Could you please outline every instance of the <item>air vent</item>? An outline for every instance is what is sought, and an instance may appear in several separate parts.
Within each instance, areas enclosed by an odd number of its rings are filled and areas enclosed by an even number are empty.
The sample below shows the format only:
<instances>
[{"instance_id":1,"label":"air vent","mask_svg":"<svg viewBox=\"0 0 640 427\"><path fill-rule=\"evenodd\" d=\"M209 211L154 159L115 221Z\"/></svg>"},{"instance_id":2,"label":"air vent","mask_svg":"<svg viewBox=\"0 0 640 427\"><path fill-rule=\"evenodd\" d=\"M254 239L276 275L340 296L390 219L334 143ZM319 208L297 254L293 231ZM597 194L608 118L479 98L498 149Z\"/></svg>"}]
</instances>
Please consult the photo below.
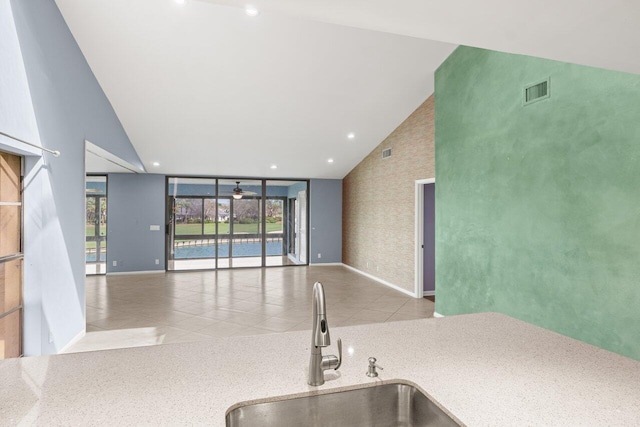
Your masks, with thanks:
<instances>
[{"instance_id":1,"label":"air vent","mask_svg":"<svg viewBox=\"0 0 640 427\"><path fill-rule=\"evenodd\" d=\"M529 85L525 86L524 91L524 105L526 105L543 100L550 98L550 79L543 80L544 81Z\"/></svg>"},{"instance_id":2,"label":"air vent","mask_svg":"<svg viewBox=\"0 0 640 427\"><path fill-rule=\"evenodd\" d=\"M382 159L385 159L391 157L391 148L388 148L382 151Z\"/></svg>"}]
</instances>

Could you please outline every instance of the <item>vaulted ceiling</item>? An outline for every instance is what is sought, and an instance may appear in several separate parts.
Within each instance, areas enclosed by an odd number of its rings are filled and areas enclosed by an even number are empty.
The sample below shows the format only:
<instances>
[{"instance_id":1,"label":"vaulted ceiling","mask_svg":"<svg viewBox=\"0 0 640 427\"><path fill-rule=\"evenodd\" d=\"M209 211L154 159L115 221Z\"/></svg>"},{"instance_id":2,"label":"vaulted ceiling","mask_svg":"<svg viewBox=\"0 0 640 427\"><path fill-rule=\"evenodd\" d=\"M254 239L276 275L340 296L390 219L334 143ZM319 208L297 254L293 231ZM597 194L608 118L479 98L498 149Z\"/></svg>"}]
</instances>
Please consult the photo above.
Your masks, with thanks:
<instances>
[{"instance_id":1,"label":"vaulted ceiling","mask_svg":"<svg viewBox=\"0 0 640 427\"><path fill-rule=\"evenodd\" d=\"M305 178L342 178L433 92L433 72L454 49L454 45L265 13L251 19L242 9L189 0L182 7L172 0L58 0L62 13L148 171L169 174L254 176ZM356 138L347 138L352 131Z\"/></svg>"},{"instance_id":2,"label":"vaulted ceiling","mask_svg":"<svg viewBox=\"0 0 640 427\"><path fill-rule=\"evenodd\" d=\"M149 172L173 174L255 176L303 178L342 178L433 92L433 72L458 44L462 44L630 72L640 72L640 31L634 19L640 16L640 3L626 0L538 0L392 0L250 0L261 14L251 18L243 11L247 3L234 0L140 0L57 0L58 6Z\"/></svg>"},{"instance_id":3,"label":"vaulted ceiling","mask_svg":"<svg viewBox=\"0 0 640 427\"><path fill-rule=\"evenodd\" d=\"M640 74L640 27L637 22L640 17L640 1L632 0L245 0L259 10L282 13L306 19L445 42L526 55ZM244 7L245 2L236 0L200 0L215 4L223 4L235 7Z\"/></svg>"}]
</instances>

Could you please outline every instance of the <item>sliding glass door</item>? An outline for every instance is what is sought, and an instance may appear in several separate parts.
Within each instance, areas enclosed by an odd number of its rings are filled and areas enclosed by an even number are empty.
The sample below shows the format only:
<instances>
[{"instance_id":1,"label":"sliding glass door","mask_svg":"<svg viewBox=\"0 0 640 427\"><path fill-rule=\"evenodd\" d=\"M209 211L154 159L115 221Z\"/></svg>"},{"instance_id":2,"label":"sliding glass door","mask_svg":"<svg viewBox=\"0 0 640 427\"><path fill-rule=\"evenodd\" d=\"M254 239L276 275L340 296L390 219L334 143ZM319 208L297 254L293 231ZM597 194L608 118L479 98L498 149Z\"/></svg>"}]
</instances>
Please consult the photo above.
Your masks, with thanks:
<instances>
[{"instance_id":1,"label":"sliding glass door","mask_svg":"<svg viewBox=\"0 0 640 427\"><path fill-rule=\"evenodd\" d=\"M306 193L307 181L193 178L172 177L168 179L167 214L167 224L168 270L186 270L307 264L294 250L291 254L288 236L293 233L300 238L300 232L294 233L289 224L290 203L296 203L301 190ZM300 218L292 222L299 224ZM306 245L306 239L301 243Z\"/></svg>"},{"instance_id":2,"label":"sliding glass door","mask_svg":"<svg viewBox=\"0 0 640 427\"><path fill-rule=\"evenodd\" d=\"M277 197L271 196L266 198L265 209L265 225L266 253L267 251L266 262L267 266L283 265L283 261L287 255L286 248L286 236L284 224L286 197L279 196Z\"/></svg>"},{"instance_id":3,"label":"sliding glass door","mask_svg":"<svg viewBox=\"0 0 640 427\"><path fill-rule=\"evenodd\" d=\"M219 179L219 196L228 200L230 208L228 221L219 224L219 229L227 238L226 243L221 243L221 250L218 255L218 268L251 267L259 267L263 265L262 259L263 255L262 240L262 180L235 180Z\"/></svg>"},{"instance_id":4,"label":"sliding glass door","mask_svg":"<svg viewBox=\"0 0 640 427\"><path fill-rule=\"evenodd\" d=\"M106 274L107 240L107 176L87 176L85 187L86 198L85 221L85 253L86 275Z\"/></svg>"},{"instance_id":5,"label":"sliding glass door","mask_svg":"<svg viewBox=\"0 0 640 427\"><path fill-rule=\"evenodd\" d=\"M216 268L216 201L216 180L206 179L184 179L170 178L168 184L168 224L167 228L168 238L167 244L168 250L168 270L175 270L212 269Z\"/></svg>"}]
</instances>

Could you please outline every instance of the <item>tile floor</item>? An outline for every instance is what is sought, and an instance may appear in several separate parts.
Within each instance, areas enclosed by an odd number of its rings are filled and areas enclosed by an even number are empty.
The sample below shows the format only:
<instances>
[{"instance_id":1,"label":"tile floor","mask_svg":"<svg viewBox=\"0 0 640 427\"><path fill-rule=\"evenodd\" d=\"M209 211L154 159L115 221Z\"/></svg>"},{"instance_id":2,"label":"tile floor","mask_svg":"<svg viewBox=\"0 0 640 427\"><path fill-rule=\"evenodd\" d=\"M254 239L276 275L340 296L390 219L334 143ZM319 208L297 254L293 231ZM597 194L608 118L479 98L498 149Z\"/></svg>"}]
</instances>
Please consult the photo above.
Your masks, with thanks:
<instances>
[{"instance_id":1,"label":"tile floor","mask_svg":"<svg viewBox=\"0 0 640 427\"><path fill-rule=\"evenodd\" d=\"M311 292L314 281L321 281L325 287L328 321L331 326L345 326L433 317L434 303L426 299L414 299L340 266L311 266L259 269L251 269L108 276L87 276L86 298L87 310L87 334L66 352L77 352L205 340L220 337L276 333L295 330L307 330L311 328Z\"/></svg>"}]
</instances>

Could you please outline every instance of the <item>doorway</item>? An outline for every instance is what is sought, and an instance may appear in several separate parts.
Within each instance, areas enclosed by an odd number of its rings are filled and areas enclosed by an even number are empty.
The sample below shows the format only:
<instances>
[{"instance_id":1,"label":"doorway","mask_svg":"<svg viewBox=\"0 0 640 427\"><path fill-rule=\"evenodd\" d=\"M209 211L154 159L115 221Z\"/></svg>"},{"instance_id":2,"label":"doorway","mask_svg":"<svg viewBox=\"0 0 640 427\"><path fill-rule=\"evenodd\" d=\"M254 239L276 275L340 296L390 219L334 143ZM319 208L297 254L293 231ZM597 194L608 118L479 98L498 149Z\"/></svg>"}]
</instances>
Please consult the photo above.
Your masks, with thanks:
<instances>
[{"instance_id":1,"label":"doorway","mask_svg":"<svg viewBox=\"0 0 640 427\"><path fill-rule=\"evenodd\" d=\"M101 175L88 175L86 179L85 195L86 193L85 226L85 262L86 266L85 270L87 275L102 275L106 274L107 257L107 176Z\"/></svg>"},{"instance_id":2,"label":"doorway","mask_svg":"<svg viewBox=\"0 0 640 427\"><path fill-rule=\"evenodd\" d=\"M22 157L11 154L0 152L0 359L20 357L22 353L22 327L23 311L22 292L23 266L22 229Z\"/></svg>"},{"instance_id":3,"label":"doorway","mask_svg":"<svg viewBox=\"0 0 640 427\"><path fill-rule=\"evenodd\" d=\"M415 180L415 241L416 245L415 250L415 298L421 298L427 296L432 297L436 294L435 271L435 179Z\"/></svg>"}]
</instances>

